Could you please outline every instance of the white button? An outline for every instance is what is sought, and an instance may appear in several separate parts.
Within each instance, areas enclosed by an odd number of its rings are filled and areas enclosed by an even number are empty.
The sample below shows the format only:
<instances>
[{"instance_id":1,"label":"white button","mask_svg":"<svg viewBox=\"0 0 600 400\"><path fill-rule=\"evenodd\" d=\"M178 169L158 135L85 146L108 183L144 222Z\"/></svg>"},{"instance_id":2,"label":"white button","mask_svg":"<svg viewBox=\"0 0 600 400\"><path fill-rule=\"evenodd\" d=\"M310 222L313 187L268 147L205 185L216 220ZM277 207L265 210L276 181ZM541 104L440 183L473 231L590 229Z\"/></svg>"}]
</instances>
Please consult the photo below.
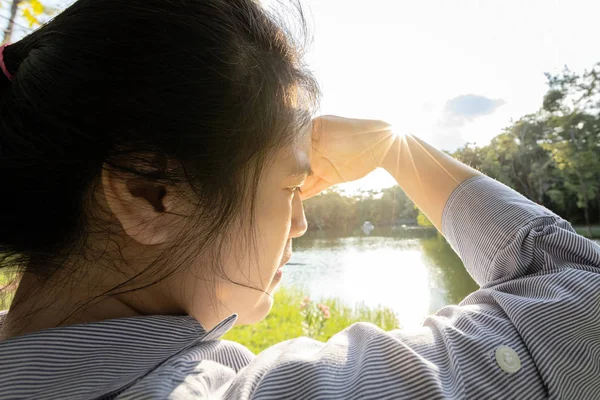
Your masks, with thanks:
<instances>
[{"instance_id":1,"label":"white button","mask_svg":"<svg viewBox=\"0 0 600 400\"><path fill-rule=\"evenodd\" d=\"M520 370L521 366L520 358L516 352L511 348L507 346L502 346L495 350L495 355L496 361L501 369L506 372L510 374L514 373Z\"/></svg>"}]
</instances>

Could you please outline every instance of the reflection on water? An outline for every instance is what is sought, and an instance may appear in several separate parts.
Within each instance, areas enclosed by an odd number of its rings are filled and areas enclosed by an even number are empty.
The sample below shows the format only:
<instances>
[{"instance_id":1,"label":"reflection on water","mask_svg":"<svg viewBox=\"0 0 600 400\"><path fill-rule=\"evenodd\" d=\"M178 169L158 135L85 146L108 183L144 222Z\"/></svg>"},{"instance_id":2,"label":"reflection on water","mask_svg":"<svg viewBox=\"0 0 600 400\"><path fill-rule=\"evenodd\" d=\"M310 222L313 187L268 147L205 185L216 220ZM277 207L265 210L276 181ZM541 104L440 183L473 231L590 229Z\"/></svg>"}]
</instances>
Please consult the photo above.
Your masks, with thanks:
<instances>
[{"instance_id":1,"label":"reflection on water","mask_svg":"<svg viewBox=\"0 0 600 400\"><path fill-rule=\"evenodd\" d=\"M283 285L303 287L313 298L330 297L339 298L349 304L363 303L370 306L383 305L396 310L402 327L411 327L419 325L426 316L447 304L456 304L477 287L464 268L460 260L442 237L433 237L412 239L388 237L354 237L327 239L317 238L304 238L294 245L295 249L293 257L285 268Z\"/></svg>"}]
</instances>

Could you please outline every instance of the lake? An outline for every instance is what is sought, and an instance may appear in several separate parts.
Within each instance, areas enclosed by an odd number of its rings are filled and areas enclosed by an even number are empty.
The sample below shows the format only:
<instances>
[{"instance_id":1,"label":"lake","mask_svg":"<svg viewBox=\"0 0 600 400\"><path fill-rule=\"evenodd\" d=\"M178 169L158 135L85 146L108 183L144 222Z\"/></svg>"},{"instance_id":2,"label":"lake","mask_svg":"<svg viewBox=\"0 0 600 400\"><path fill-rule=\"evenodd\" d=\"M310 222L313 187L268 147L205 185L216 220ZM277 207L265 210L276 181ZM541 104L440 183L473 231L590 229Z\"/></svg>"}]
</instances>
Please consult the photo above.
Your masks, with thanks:
<instances>
[{"instance_id":1,"label":"lake","mask_svg":"<svg viewBox=\"0 0 600 400\"><path fill-rule=\"evenodd\" d=\"M461 261L443 238L427 232L423 237L352 237L334 238L304 237L294 241L294 255L284 269L283 285L302 288L314 301L324 297L338 298L350 305L362 303L369 306L387 306L396 312L401 326L407 328L419 326L424 318L446 305L456 304L478 288L464 267Z\"/></svg>"},{"instance_id":2,"label":"lake","mask_svg":"<svg viewBox=\"0 0 600 400\"><path fill-rule=\"evenodd\" d=\"M401 326L406 328L418 326L426 316L449 304L456 304L478 287L465 269L462 263L444 239L430 233L429 237L413 238L378 237L310 238L301 238L294 242L294 254L288 265L284 267L283 285L302 288L313 299L328 297L338 298L350 305L361 303L370 306L385 306L395 310Z\"/></svg>"}]
</instances>

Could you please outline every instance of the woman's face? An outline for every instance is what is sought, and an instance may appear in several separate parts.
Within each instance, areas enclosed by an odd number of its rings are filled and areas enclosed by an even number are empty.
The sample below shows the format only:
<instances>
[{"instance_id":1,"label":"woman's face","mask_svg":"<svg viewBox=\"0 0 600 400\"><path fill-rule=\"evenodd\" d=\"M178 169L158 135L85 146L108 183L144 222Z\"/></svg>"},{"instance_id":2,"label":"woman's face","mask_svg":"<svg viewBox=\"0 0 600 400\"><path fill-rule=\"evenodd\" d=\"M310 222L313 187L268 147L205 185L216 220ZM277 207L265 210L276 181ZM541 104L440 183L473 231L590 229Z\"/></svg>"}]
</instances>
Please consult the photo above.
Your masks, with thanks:
<instances>
[{"instance_id":1,"label":"woman's face","mask_svg":"<svg viewBox=\"0 0 600 400\"><path fill-rule=\"evenodd\" d=\"M238 324L245 324L257 322L266 316L272 307L274 290L280 283L285 272L283 267L292 255L292 239L303 235L308 228L300 196L300 189L310 172L309 156L310 142L310 135L305 135L309 137L301 143L282 150L276 156L273 162L268 164L261 173L254 211L255 216L253 225L248 224L249 215L242 215L246 222L242 225L238 219L229 235L220 263L223 268L222 273L217 275L213 294L216 293L216 302L197 294L203 291L197 279L186 279L189 283L193 283L195 287L190 287L188 293L195 293L194 300L187 312L195 317L207 327L212 326L233 313L238 313ZM207 307L207 301L212 305Z\"/></svg>"}]
</instances>

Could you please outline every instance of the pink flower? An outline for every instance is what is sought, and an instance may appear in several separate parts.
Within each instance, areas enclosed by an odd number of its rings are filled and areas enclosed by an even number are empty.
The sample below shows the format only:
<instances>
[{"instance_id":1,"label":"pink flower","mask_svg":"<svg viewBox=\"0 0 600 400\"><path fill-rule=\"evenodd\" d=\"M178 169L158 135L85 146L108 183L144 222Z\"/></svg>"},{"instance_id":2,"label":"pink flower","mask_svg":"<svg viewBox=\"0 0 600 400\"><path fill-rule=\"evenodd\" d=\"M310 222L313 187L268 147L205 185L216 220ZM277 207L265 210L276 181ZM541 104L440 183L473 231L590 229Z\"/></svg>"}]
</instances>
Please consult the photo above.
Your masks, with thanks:
<instances>
[{"instance_id":1,"label":"pink flower","mask_svg":"<svg viewBox=\"0 0 600 400\"><path fill-rule=\"evenodd\" d=\"M310 302L310 300L308 296L305 296L302 302L301 301L300 309L305 309L308 305Z\"/></svg>"},{"instance_id":2,"label":"pink flower","mask_svg":"<svg viewBox=\"0 0 600 400\"><path fill-rule=\"evenodd\" d=\"M318 307L323 315L324 318L326 319L330 318L330 310L328 306L321 304L319 304Z\"/></svg>"}]
</instances>

